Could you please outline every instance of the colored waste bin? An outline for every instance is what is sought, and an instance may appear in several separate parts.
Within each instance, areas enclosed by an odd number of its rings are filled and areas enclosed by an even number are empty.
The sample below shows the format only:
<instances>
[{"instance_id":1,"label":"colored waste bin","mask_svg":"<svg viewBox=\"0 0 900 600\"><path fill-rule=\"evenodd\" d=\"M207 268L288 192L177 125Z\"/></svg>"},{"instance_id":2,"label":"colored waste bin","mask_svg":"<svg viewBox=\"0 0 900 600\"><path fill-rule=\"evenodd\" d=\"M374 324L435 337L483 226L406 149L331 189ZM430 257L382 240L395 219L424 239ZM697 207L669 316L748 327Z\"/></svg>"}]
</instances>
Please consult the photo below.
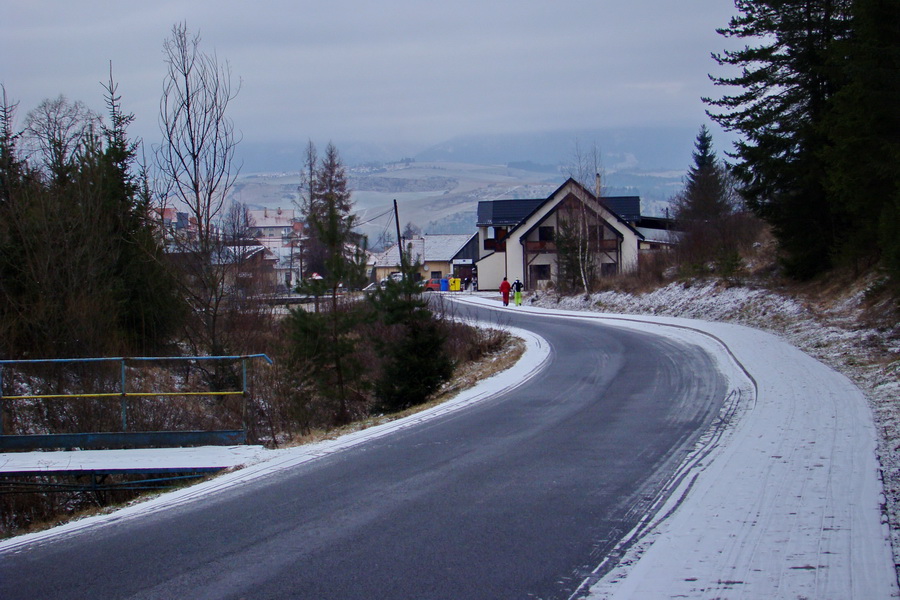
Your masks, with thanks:
<instances>
[{"instance_id":1,"label":"colored waste bin","mask_svg":"<svg viewBox=\"0 0 900 600\"><path fill-rule=\"evenodd\" d=\"M443 291L449 291L449 283L448 279L441 279L440 282L440 290Z\"/></svg>"},{"instance_id":2,"label":"colored waste bin","mask_svg":"<svg viewBox=\"0 0 900 600\"><path fill-rule=\"evenodd\" d=\"M461 278L449 278L449 291L456 292L461 291Z\"/></svg>"}]
</instances>

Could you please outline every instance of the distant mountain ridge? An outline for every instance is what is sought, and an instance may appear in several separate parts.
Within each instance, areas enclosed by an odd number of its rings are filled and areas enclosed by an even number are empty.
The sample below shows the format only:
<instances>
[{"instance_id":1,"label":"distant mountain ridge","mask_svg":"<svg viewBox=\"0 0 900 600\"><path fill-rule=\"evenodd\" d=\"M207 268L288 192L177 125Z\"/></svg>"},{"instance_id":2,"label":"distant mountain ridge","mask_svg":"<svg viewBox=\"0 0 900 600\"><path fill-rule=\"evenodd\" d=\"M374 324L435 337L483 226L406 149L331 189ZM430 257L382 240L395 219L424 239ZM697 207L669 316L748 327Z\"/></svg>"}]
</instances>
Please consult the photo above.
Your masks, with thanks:
<instances>
[{"instance_id":1,"label":"distant mountain ridge","mask_svg":"<svg viewBox=\"0 0 900 600\"><path fill-rule=\"evenodd\" d=\"M430 147L415 155L418 161L445 161L484 164L532 163L538 165L563 165L572 161L575 154L576 143L583 153L596 146L602 157L604 170L638 169L643 171L685 169L690 163L696 129L681 127L659 128L638 128L633 127L537 133L470 135L456 137Z\"/></svg>"},{"instance_id":2,"label":"distant mountain ridge","mask_svg":"<svg viewBox=\"0 0 900 600\"><path fill-rule=\"evenodd\" d=\"M492 165L505 165L511 163L529 164L541 168L563 165L573 160L576 144L585 152L595 146L601 152L604 170L610 173L624 169L645 171L664 170L685 170L689 164L697 129L686 127L625 127L531 133L462 135L427 147L408 143L341 141L334 142L347 165L390 162L408 158L427 162L440 161ZM242 173L263 173L300 171L307 141L262 143L244 140L238 147L239 160L243 162Z\"/></svg>"},{"instance_id":3,"label":"distant mountain ridge","mask_svg":"<svg viewBox=\"0 0 900 600\"><path fill-rule=\"evenodd\" d=\"M464 233L474 230L475 210L480 199L542 198L567 179L578 147L584 155L596 148L600 151L605 196L640 196L644 216L667 216L670 199L682 188L684 175L690 163L696 131L685 127L656 128L646 127L492 135L463 135L426 148L394 143L335 143L347 167L356 208L364 220L387 211L395 199L400 204L403 222L413 222L429 233ZM239 144L240 157L243 161L242 174L233 191L233 197L253 207L286 207L295 203L306 142L294 144ZM365 233L377 240L381 225L375 222Z\"/></svg>"}]
</instances>

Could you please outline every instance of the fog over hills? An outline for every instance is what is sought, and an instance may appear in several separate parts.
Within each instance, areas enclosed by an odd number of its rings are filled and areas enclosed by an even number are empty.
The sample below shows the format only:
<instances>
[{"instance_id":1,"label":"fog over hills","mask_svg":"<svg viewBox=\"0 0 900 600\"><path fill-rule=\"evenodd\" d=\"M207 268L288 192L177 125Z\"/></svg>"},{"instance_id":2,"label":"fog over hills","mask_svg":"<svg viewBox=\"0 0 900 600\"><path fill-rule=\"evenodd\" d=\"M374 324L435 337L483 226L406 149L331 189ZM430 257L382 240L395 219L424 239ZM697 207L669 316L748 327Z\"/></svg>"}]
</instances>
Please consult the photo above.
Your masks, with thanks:
<instances>
[{"instance_id":1,"label":"fog over hills","mask_svg":"<svg viewBox=\"0 0 900 600\"><path fill-rule=\"evenodd\" d=\"M420 161L440 161L492 165L505 165L511 162L529 162L554 167L571 161L576 145L584 149L596 146L603 155L604 169L613 171L625 168L645 170L685 170L690 162L693 145L700 125L696 127L635 127L509 134L491 134L459 136L430 146L404 142L365 142L336 140L335 144L347 165L390 162L410 157ZM243 161L245 173L298 171L302 163L306 140L295 142L263 143L246 140L238 146L239 159ZM321 150L329 142L314 140ZM716 147L724 148L724 142L720 140Z\"/></svg>"},{"instance_id":2,"label":"fog over hills","mask_svg":"<svg viewBox=\"0 0 900 600\"><path fill-rule=\"evenodd\" d=\"M601 154L605 195L640 195L644 215L665 215L669 199L681 188L683 176L692 161L691 154L698 129L676 128L632 128L495 135L465 135L424 148L402 143L334 142L348 168L354 202L362 222L391 208L394 198L399 202L402 223L412 222L427 233L465 233L474 231L476 203L485 199L546 197L567 178L578 147L583 154L596 148ZM299 172L306 142L294 144L240 144L239 159L243 160L242 174L231 197L253 207L291 207L298 197ZM383 233L376 222L366 230L375 245ZM315 142L321 151L328 142Z\"/></svg>"},{"instance_id":3,"label":"fog over hills","mask_svg":"<svg viewBox=\"0 0 900 600\"><path fill-rule=\"evenodd\" d=\"M684 169L688 166L694 141L699 128L672 127L668 128L633 128L626 128L513 134L460 136L425 149L416 155L417 160L432 161L443 160L481 164L503 164L528 161L540 164L559 165L571 161L576 144L583 150L596 146L603 155L603 169L616 171L622 168L639 168L643 170Z\"/></svg>"}]
</instances>

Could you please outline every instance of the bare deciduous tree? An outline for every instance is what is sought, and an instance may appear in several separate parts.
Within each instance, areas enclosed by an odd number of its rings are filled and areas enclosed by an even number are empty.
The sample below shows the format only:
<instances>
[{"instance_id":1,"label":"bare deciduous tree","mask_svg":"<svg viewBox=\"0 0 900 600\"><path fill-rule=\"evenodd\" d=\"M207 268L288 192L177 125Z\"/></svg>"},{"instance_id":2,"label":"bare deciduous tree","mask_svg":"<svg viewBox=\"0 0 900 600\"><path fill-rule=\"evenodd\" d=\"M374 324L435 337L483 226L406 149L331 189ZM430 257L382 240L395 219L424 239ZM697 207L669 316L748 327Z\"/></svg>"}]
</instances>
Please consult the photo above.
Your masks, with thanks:
<instances>
[{"instance_id":1,"label":"bare deciduous tree","mask_svg":"<svg viewBox=\"0 0 900 600\"><path fill-rule=\"evenodd\" d=\"M588 148L584 148L576 138L571 159L567 167L568 175L587 189L593 192L599 199L603 193L600 187L601 175L603 171L601 151L595 142Z\"/></svg>"},{"instance_id":2,"label":"bare deciduous tree","mask_svg":"<svg viewBox=\"0 0 900 600\"><path fill-rule=\"evenodd\" d=\"M556 234L559 269L557 283L563 291L573 289L576 285L584 291L585 295L589 294L592 290L600 261L600 228L598 216L587 206L586 201L568 202L558 211L558 228ZM571 162L568 167L568 175L600 199L602 194L601 177L602 169L601 152L596 144L585 150L576 139Z\"/></svg>"},{"instance_id":3,"label":"bare deciduous tree","mask_svg":"<svg viewBox=\"0 0 900 600\"><path fill-rule=\"evenodd\" d=\"M233 159L238 141L227 109L240 88L233 85L229 63L221 64L215 55L201 51L199 35L191 35L185 23L173 25L170 37L163 44L167 69L160 106L159 124L164 138L156 151L156 162L159 172L158 194L164 203L173 202L185 207L194 228L190 235L176 239L180 265L195 318L186 335L194 351L225 354L233 350L230 337L228 296L233 290L226 280L230 257L221 229L224 202L239 173ZM213 385L224 385L222 374L216 373L212 378Z\"/></svg>"},{"instance_id":4,"label":"bare deciduous tree","mask_svg":"<svg viewBox=\"0 0 900 600\"><path fill-rule=\"evenodd\" d=\"M184 22L173 26L170 38L164 42L167 71L160 108L160 125L164 138L157 152L157 163L161 173L171 187L167 189L168 194L183 203L196 222L200 250L209 250L215 241L215 223L222 209L226 196L236 179L238 171L233 162L237 142L233 123L225 111L240 89L233 87L228 63L220 64L216 56L201 52L199 35L191 36Z\"/></svg>"},{"instance_id":5,"label":"bare deciduous tree","mask_svg":"<svg viewBox=\"0 0 900 600\"><path fill-rule=\"evenodd\" d=\"M48 175L58 182L64 182L76 155L84 146L89 136L96 134L101 122L100 117L80 101L70 102L65 96L61 95L54 99L46 99L26 116L24 139L27 151L33 155L38 155Z\"/></svg>"},{"instance_id":6,"label":"bare deciduous tree","mask_svg":"<svg viewBox=\"0 0 900 600\"><path fill-rule=\"evenodd\" d=\"M252 231L256 224L255 220L251 214L248 206L241 202L233 201L225 215L223 222L223 232L226 242L232 244L238 244L246 241L252 237Z\"/></svg>"}]
</instances>

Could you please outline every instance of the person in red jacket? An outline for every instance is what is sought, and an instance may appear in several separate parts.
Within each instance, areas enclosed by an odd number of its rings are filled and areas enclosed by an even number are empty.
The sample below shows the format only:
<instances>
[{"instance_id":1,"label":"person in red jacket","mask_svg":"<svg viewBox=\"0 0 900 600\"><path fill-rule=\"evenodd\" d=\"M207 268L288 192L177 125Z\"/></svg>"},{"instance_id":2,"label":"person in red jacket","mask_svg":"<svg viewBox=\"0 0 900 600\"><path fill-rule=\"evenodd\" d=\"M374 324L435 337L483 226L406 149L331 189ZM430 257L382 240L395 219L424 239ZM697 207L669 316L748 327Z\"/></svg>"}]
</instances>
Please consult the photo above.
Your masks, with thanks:
<instances>
[{"instance_id":1,"label":"person in red jacket","mask_svg":"<svg viewBox=\"0 0 900 600\"><path fill-rule=\"evenodd\" d=\"M504 277L500 285L499 289L502 295L503 305L508 307L509 301L509 297L511 286L506 277Z\"/></svg>"}]
</instances>

